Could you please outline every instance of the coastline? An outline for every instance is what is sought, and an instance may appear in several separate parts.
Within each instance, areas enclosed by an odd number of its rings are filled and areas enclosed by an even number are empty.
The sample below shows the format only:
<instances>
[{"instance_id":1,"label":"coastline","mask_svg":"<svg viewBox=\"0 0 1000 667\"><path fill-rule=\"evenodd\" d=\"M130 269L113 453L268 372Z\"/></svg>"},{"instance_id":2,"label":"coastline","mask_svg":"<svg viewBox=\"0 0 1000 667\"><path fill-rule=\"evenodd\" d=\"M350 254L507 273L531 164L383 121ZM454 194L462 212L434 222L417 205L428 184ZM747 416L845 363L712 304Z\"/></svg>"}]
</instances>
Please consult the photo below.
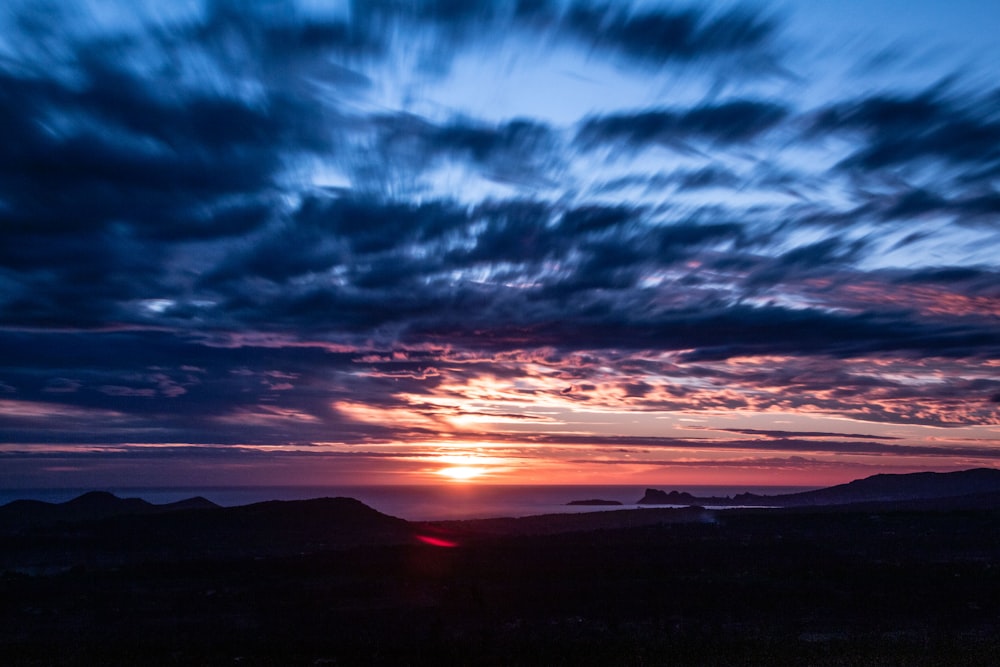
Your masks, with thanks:
<instances>
[{"instance_id":1,"label":"coastline","mask_svg":"<svg viewBox=\"0 0 1000 667\"><path fill-rule=\"evenodd\" d=\"M648 485L496 485L477 483L458 484L377 486L268 486L117 487L73 489L0 489L0 506L15 500L40 500L46 502L65 502L90 491L106 491L122 498L139 498L154 504L165 504L199 496L224 507L233 507L274 500L286 501L333 497L354 498L385 514L413 521L434 521L532 516L558 513L569 514L643 508L637 501L642 498ZM698 496L732 496L747 491L768 494L789 493L810 490L817 487L787 486L678 486L665 483L662 488L675 489ZM594 497L623 502L620 506L569 505L570 501Z\"/></svg>"}]
</instances>

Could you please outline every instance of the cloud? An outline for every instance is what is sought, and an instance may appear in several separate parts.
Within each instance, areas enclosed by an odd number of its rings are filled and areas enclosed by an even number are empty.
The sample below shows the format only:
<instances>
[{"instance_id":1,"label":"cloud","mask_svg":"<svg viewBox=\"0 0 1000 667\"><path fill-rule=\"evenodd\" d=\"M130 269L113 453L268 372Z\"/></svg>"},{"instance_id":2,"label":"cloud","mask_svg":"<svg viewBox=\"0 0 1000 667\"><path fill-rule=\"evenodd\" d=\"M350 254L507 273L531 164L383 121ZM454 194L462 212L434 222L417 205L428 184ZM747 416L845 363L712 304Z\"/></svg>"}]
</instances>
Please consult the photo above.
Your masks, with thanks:
<instances>
[{"instance_id":1,"label":"cloud","mask_svg":"<svg viewBox=\"0 0 1000 667\"><path fill-rule=\"evenodd\" d=\"M642 10L608 4L587 4L578 2L571 5L565 17L561 30L582 40L592 48L605 50L637 63L661 65L665 63L701 61L724 56L758 57L757 67L773 48L778 26L777 22L747 8L738 8L715 14L696 8L679 9L657 8Z\"/></svg>"},{"instance_id":2,"label":"cloud","mask_svg":"<svg viewBox=\"0 0 1000 667\"><path fill-rule=\"evenodd\" d=\"M887 444L883 443L847 441L842 442L806 440L792 438L759 440L708 440L644 437L626 437L555 435L530 438L532 442L568 445L664 449L675 449L683 452L724 450L731 451L751 450L756 451L801 451L820 453L913 456L965 457L987 459L1000 459L1000 451L988 445L980 447L961 447ZM614 459L620 463L645 463L643 459L622 459Z\"/></svg>"},{"instance_id":3,"label":"cloud","mask_svg":"<svg viewBox=\"0 0 1000 667\"><path fill-rule=\"evenodd\" d=\"M683 149L699 142L710 144L727 145L746 143L778 125L789 114L788 110L773 102L737 99L732 101L705 105L683 110L664 109L595 117L585 120L579 129L576 139L583 146L591 148L605 144L623 145L633 150L646 148L657 145Z\"/></svg>"},{"instance_id":4,"label":"cloud","mask_svg":"<svg viewBox=\"0 0 1000 667\"><path fill-rule=\"evenodd\" d=\"M952 426L996 424L997 267L994 256L1000 136L994 91L975 87L973 77L897 79L871 67L864 82L854 79L848 53L828 67L791 48L795 24L763 8L544 2L365 2L321 11L311 3L208 3L202 6L111 5L99 16L69 2L38 14L33 3L19 3L0 17L5 37L0 70L0 275L0 384L5 437L13 442L262 445L332 441L354 447L380 442L426 442L449 434L550 444L571 428L582 444L602 441L592 415L784 411L890 424ZM818 440L830 440L826 454L945 456L945 450L891 449L907 443L853 434L733 428L783 451L814 451Z\"/></svg>"},{"instance_id":5,"label":"cloud","mask_svg":"<svg viewBox=\"0 0 1000 667\"><path fill-rule=\"evenodd\" d=\"M899 440L900 438L892 436L851 433L809 432L802 432L778 430L758 429L744 429L746 428L734 429L716 428L710 430L717 430L748 435L761 436L768 438L846 438L885 440Z\"/></svg>"},{"instance_id":6,"label":"cloud","mask_svg":"<svg viewBox=\"0 0 1000 667\"><path fill-rule=\"evenodd\" d=\"M515 119L494 125L467 119L456 119L440 124L410 114L392 115L372 118L379 158L389 169L404 169L417 173L434 168L442 163L455 162L474 166L489 179L504 183L514 183L529 186L550 182L549 172L559 167L560 140L547 125L528 119Z\"/></svg>"},{"instance_id":7,"label":"cloud","mask_svg":"<svg viewBox=\"0 0 1000 667\"><path fill-rule=\"evenodd\" d=\"M509 3L427 0L413 3L366 2L356 7L354 21L369 36L392 26L432 30L443 45L424 55L439 69L448 58L447 50L466 47L489 35L496 39L510 33L519 33L531 38L574 44L634 66L653 67L672 63L687 64L723 59L736 64L741 59L752 59L756 68L764 67L774 60L780 22L748 6L710 12L703 8L644 7L577 1L566 3L543 0Z\"/></svg>"},{"instance_id":8,"label":"cloud","mask_svg":"<svg viewBox=\"0 0 1000 667\"><path fill-rule=\"evenodd\" d=\"M82 59L78 82L37 81L11 72L1 73L5 112L2 121L14 131L0 154L0 190L8 204L4 218L6 232L38 234L91 233L116 221L138 236L174 240L241 234L256 228L265 217L252 207L279 174L282 151L321 148L322 136L309 131L310 116L300 104L276 95L261 107L226 96L184 91L168 80L148 80L120 70L119 65L93 56Z\"/></svg>"},{"instance_id":9,"label":"cloud","mask_svg":"<svg viewBox=\"0 0 1000 667\"><path fill-rule=\"evenodd\" d=\"M917 168L930 162L939 164L949 171L959 170L960 174L973 169L983 169L993 174L1000 163L1000 122L995 115L995 103L989 95L967 94L940 85L914 94L897 94L879 93L849 101L834 103L817 113L811 127L812 132L819 135L856 133L863 142L842 164L842 168L868 172L887 169Z\"/></svg>"}]
</instances>

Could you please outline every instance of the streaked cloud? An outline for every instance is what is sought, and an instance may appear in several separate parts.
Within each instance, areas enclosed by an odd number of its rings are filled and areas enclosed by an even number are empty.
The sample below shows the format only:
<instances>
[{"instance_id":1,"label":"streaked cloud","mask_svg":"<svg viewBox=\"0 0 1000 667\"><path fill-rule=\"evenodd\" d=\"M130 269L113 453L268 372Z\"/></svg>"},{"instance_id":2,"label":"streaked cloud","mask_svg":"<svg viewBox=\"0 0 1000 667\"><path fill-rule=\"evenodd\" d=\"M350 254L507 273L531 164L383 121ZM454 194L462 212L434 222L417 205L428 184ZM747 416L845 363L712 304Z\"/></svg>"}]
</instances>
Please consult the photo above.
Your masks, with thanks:
<instances>
[{"instance_id":1,"label":"streaked cloud","mask_svg":"<svg viewBox=\"0 0 1000 667\"><path fill-rule=\"evenodd\" d=\"M872 25L869 42L828 51L808 19L823 10L758 2L723 7L543 0L536 2L157 3L9 3L0 16L0 214L0 418L4 444L38 448L79 444L93 462L97 445L277 448L324 442L360 447L479 441L531 451L549 466L568 460L557 446L613 446L630 438L665 438L679 453L699 446L742 452L731 459L836 470L836 456L850 456L852 469L931 460L990 462L997 443L1000 348L1000 192L1000 98L989 76L999 55L980 34L919 32L941 10L924 5L892 25ZM960 42L982 51L967 61L919 56ZM699 438L678 436L681 419L707 419ZM858 27L847 11L827 28L848 33ZM792 414L794 426L767 423Z\"/></svg>"}]
</instances>

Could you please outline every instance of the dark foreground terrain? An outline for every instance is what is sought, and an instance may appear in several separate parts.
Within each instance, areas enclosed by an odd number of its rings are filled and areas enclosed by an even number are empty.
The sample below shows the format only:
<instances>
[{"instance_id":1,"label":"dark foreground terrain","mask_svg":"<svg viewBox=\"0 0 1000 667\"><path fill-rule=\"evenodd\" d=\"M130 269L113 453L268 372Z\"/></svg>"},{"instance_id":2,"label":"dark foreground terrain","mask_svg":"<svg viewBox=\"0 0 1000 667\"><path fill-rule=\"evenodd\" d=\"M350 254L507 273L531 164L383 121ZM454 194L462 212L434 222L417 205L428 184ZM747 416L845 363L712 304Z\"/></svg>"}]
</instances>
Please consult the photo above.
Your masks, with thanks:
<instances>
[{"instance_id":1,"label":"dark foreground terrain","mask_svg":"<svg viewBox=\"0 0 1000 667\"><path fill-rule=\"evenodd\" d=\"M903 504L760 510L645 509L523 519L414 524L387 517L346 498L231 508L200 508L78 521L9 526L3 535L0 573L0 664L9 665L661 665L840 665L1000 665L1000 510L970 507L927 509Z\"/></svg>"}]
</instances>

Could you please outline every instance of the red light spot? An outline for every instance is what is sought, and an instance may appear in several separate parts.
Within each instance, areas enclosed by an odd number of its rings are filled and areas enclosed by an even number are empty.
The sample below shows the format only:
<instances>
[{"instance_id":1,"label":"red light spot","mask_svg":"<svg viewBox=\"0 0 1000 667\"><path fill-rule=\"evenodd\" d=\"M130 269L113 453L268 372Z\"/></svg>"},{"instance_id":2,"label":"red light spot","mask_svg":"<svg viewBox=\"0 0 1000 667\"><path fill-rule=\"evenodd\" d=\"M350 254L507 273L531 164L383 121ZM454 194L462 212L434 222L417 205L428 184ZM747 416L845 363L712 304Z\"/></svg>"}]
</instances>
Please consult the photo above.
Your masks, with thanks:
<instances>
[{"instance_id":1,"label":"red light spot","mask_svg":"<svg viewBox=\"0 0 1000 667\"><path fill-rule=\"evenodd\" d=\"M457 542L436 537L424 535L416 535L416 539L425 544L437 547L448 548L453 548L459 546Z\"/></svg>"}]
</instances>

